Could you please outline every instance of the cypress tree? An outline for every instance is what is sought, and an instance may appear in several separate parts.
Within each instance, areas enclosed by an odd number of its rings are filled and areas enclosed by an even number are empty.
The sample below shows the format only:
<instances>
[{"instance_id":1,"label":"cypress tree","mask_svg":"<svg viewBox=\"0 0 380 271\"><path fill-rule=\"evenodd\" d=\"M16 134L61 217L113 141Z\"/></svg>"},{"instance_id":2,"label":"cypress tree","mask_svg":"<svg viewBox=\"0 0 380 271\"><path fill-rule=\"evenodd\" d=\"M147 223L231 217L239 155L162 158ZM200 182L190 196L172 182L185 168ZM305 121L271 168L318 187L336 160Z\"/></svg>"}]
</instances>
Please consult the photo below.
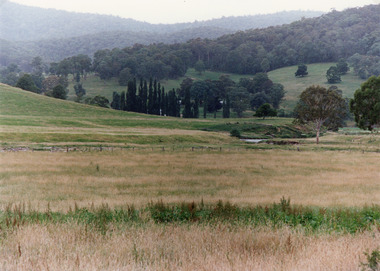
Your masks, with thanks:
<instances>
[{"instance_id":1,"label":"cypress tree","mask_svg":"<svg viewBox=\"0 0 380 271\"><path fill-rule=\"evenodd\" d=\"M138 95L136 95L137 101L137 110L135 111L142 113L144 113L143 108L143 104L142 106L143 100L143 80L141 77L138 90Z\"/></svg>"},{"instance_id":2,"label":"cypress tree","mask_svg":"<svg viewBox=\"0 0 380 271\"><path fill-rule=\"evenodd\" d=\"M176 117L180 117L180 110L181 106L180 103L180 99L177 95L176 97L176 93L174 91L175 103L176 107L174 108L176 108L175 112L176 116L175 114Z\"/></svg>"},{"instance_id":3,"label":"cypress tree","mask_svg":"<svg viewBox=\"0 0 380 271\"><path fill-rule=\"evenodd\" d=\"M193 116L192 108L191 104L190 95L190 90L186 90L184 99L184 103L183 118L192 118Z\"/></svg>"},{"instance_id":4,"label":"cypress tree","mask_svg":"<svg viewBox=\"0 0 380 271\"><path fill-rule=\"evenodd\" d=\"M175 117L179 117L180 111L179 103L174 89L170 91L169 90L168 99L168 104L167 111L167 115Z\"/></svg>"},{"instance_id":5,"label":"cypress tree","mask_svg":"<svg viewBox=\"0 0 380 271\"><path fill-rule=\"evenodd\" d=\"M154 82L153 91L153 103L152 114L158 115L159 113L158 104L158 100L157 85L157 81L155 78Z\"/></svg>"},{"instance_id":6,"label":"cypress tree","mask_svg":"<svg viewBox=\"0 0 380 271\"><path fill-rule=\"evenodd\" d=\"M200 98L196 97L193 105L193 118L199 118L199 99Z\"/></svg>"},{"instance_id":7,"label":"cypress tree","mask_svg":"<svg viewBox=\"0 0 380 271\"><path fill-rule=\"evenodd\" d=\"M142 113L143 113L147 114L148 112L147 104L148 102L148 91L147 82L148 81L144 80L142 92Z\"/></svg>"},{"instance_id":8,"label":"cypress tree","mask_svg":"<svg viewBox=\"0 0 380 271\"><path fill-rule=\"evenodd\" d=\"M158 98L157 96L157 114L160 115L162 114L162 109L161 104L162 106L161 98L162 100L161 95L161 87L160 83L158 83L157 94Z\"/></svg>"},{"instance_id":9,"label":"cypress tree","mask_svg":"<svg viewBox=\"0 0 380 271\"><path fill-rule=\"evenodd\" d=\"M126 111L136 112L136 80L134 80L128 82L128 87L126 99Z\"/></svg>"},{"instance_id":10,"label":"cypress tree","mask_svg":"<svg viewBox=\"0 0 380 271\"><path fill-rule=\"evenodd\" d=\"M164 106L164 110L163 114L166 116L170 114L168 114L169 108L169 98L168 93L165 93Z\"/></svg>"},{"instance_id":11,"label":"cypress tree","mask_svg":"<svg viewBox=\"0 0 380 271\"><path fill-rule=\"evenodd\" d=\"M167 95L168 96L167 101L168 104L167 109L167 115L169 116L173 116L173 97L172 92L174 91L170 90Z\"/></svg>"},{"instance_id":12,"label":"cypress tree","mask_svg":"<svg viewBox=\"0 0 380 271\"><path fill-rule=\"evenodd\" d=\"M161 101L160 105L161 111L161 115L164 115L162 116L166 115L166 103L165 98L166 100L165 93L165 89L166 88L162 87L161 92Z\"/></svg>"},{"instance_id":13,"label":"cypress tree","mask_svg":"<svg viewBox=\"0 0 380 271\"><path fill-rule=\"evenodd\" d=\"M151 77L149 82L148 97L148 114L153 114L153 85L152 79Z\"/></svg>"},{"instance_id":14,"label":"cypress tree","mask_svg":"<svg viewBox=\"0 0 380 271\"><path fill-rule=\"evenodd\" d=\"M120 110L126 111L124 110L126 110L125 99L125 92L123 92L125 91L121 92L120 97L120 107L119 105Z\"/></svg>"},{"instance_id":15,"label":"cypress tree","mask_svg":"<svg viewBox=\"0 0 380 271\"><path fill-rule=\"evenodd\" d=\"M208 98L207 100L208 96L206 92L204 93L203 106L203 117L206 118L207 116L207 110L208 108L207 103L208 105Z\"/></svg>"},{"instance_id":16,"label":"cypress tree","mask_svg":"<svg viewBox=\"0 0 380 271\"><path fill-rule=\"evenodd\" d=\"M135 77L133 80L133 95L132 95L134 99L134 102L132 108L133 106L134 112L139 112L140 108L139 110L138 104L137 87L137 81Z\"/></svg>"},{"instance_id":17,"label":"cypress tree","mask_svg":"<svg viewBox=\"0 0 380 271\"><path fill-rule=\"evenodd\" d=\"M120 110L120 96L117 92L113 92L113 99L111 103L111 108L115 109L116 110Z\"/></svg>"}]
</instances>

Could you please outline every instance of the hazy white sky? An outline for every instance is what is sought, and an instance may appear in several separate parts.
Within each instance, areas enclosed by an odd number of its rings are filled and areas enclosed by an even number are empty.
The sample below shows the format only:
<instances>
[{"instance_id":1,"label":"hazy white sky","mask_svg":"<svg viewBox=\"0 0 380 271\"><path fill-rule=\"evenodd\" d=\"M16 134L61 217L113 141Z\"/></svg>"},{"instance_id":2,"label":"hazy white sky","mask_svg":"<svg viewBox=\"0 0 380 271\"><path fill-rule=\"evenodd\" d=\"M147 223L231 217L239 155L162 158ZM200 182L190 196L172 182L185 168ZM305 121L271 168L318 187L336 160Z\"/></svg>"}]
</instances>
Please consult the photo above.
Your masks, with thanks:
<instances>
[{"instance_id":1,"label":"hazy white sky","mask_svg":"<svg viewBox=\"0 0 380 271\"><path fill-rule=\"evenodd\" d=\"M131 18L152 23L165 23L192 22L196 20L204 20L226 16L232 16L262 14L272 13L285 10L306 10L329 11L332 9L341 10L352 7L359 7L370 4L380 4L380 0L274 0L175 0L10 0L13 2L31 6L35 6L47 8L52 8L70 11L83 12L114 15L126 18Z\"/></svg>"}]
</instances>

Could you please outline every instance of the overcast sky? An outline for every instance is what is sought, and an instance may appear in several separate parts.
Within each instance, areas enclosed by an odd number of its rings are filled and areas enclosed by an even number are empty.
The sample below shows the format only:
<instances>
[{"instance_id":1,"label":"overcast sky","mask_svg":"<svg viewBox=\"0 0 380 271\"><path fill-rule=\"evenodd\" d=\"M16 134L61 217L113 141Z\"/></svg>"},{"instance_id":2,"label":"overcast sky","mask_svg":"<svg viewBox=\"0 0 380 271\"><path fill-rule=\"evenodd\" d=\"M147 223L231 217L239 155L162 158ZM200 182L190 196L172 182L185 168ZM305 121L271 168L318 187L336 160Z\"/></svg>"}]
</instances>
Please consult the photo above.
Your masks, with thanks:
<instances>
[{"instance_id":1,"label":"overcast sky","mask_svg":"<svg viewBox=\"0 0 380 271\"><path fill-rule=\"evenodd\" d=\"M10 0L13 2L31 6L35 6L47 8L52 8L70 11L94 13L101 14L114 15L126 18L131 18L152 23L167 23L190 22L197 20L205 20L227 16L233 16L263 14L273 13L285 10L311 10L328 12L332 9L341 10L353 7L359 7L370 4L380 4L380 0L274 0L176 0Z\"/></svg>"}]
</instances>

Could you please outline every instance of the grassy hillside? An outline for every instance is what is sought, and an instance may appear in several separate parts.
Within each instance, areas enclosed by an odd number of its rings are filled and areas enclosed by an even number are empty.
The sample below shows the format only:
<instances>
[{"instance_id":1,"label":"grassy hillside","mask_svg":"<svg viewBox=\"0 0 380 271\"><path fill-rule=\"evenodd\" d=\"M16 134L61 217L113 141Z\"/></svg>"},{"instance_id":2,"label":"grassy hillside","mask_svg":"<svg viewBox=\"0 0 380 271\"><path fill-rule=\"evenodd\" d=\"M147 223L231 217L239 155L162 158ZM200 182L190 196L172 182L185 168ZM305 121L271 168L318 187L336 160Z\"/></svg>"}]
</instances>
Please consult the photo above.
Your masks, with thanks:
<instances>
[{"instance_id":1,"label":"grassy hillside","mask_svg":"<svg viewBox=\"0 0 380 271\"><path fill-rule=\"evenodd\" d=\"M332 85L327 83L326 72L330 67L337 63L322 63L320 64L308 64L308 76L300 78L296 78L294 75L298 66L292 66L269 72L269 78L274 82L284 85L286 92L285 101L280 105L288 111L292 111L296 103L301 92L311 85L320 85L327 88ZM343 93L343 97L352 98L354 93L360 86L363 80L356 76L351 71L345 75L341 77L342 82L335 84Z\"/></svg>"},{"instance_id":2,"label":"grassy hillside","mask_svg":"<svg viewBox=\"0 0 380 271\"><path fill-rule=\"evenodd\" d=\"M241 120L242 119L184 119L168 117L163 117L119 111L80 104L69 101L59 100L25 91L5 85L0 85L0 126L2 130L0 139L3 144L29 143L78 144L133 144L144 145L149 144L158 145L200 145L241 144L239 140L228 135L232 129L239 129L243 136L258 138L275 136L284 137L298 137L304 132L294 128L291 119L274 118L265 120L253 118Z\"/></svg>"},{"instance_id":3,"label":"grassy hillside","mask_svg":"<svg viewBox=\"0 0 380 271\"><path fill-rule=\"evenodd\" d=\"M298 99L300 93L309 86L314 85L321 85L328 88L331 85L327 83L326 76L326 72L330 66L335 65L335 63L323 63L319 64L307 64L309 75L302 78L297 78L293 75L297 71L297 66L292 66L272 71L268 73L270 79L274 82L284 85L286 92L285 99L281 105L287 112L292 111ZM107 81L100 80L98 77L93 76L89 76L87 80L83 82L84 87L87 91L88 96L102 95L106 97L111 101L113 91L119 92L126 91L127 88L120 86L115 78ZM350 72L342 77L342 83L336 84L343 92L343 96L349 98L353 97L355 90L359 88L363 80L356 76L351 72ZM213 80L217 80L222 74L228 74L233 81L238 82L240 78L244 78L251 77L248 75L232 74L207 71L201 74L190 68L185 75L196 80L204 80L208 79ZM178 88L185 77L183 77L176 80L165 80L160 83L166 88L164 89L169 90ZM75 96L73 88L73 81L68 88L70 89L69 98L74 100Z\"/></svg>"}]
</instances>

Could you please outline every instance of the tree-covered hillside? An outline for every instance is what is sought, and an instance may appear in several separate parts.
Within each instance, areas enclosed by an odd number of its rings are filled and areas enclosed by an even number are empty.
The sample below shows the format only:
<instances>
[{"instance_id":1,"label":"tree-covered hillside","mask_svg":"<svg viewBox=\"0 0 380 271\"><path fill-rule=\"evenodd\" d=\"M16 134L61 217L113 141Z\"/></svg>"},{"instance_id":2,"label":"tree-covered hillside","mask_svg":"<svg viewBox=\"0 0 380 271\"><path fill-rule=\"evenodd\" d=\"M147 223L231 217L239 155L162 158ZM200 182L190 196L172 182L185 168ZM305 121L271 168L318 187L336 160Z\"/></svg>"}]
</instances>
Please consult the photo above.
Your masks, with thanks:
<instances>
[{"instance_id":1,"label":"tree-covered hillside","mask_svg":"<svg viewBox=\"0 0 380 271\"><path fill-rule=\"evenodd\" d=\"M313 11L291 11L262 15L230 17L225 17L218 19L203 21L197 21L190 23L164 24L152 24L114 16L84 13L79 13L69 12L52 9L46 9L21 5L7 1L2 1L1 4L0 28L1 26L0 38L12 41L19 41L49 39L63 39L110 31L150 32L155 34L172 33L182 31L186 29L197 29L206 27L215 28L224 28L224 34L253 28L260 28L288 23L304 18L320 16L323 12Z\"/></svg>"},{"instance_id":2,"label":"tree-covered hillside","mask_svg":"<svg viewBox=\"0 0 380 271\"><path fill-rule=\"evenodd\" d=\"M152 24L113 16L70 12L25 6L2 0L0 4L0 39L1 43L0 60L0 66L7 66L12 63L16 63L25 68L34 56L41 56L46 62L59 61L67 57L79 54L93 55L97 50L104 49L122 48L128 46L132 46L137 43L147 45L155 43L163 43L167 44L183 42L196 38L203 38L214 39L226 34L231 34L237 31L255 28L260 28L288 23L304 18L320 16L323 12L311 11L291 11L272 14L248 16L228 17L205 21L197 21L190 23L166 24Z\"/></svg>"},{"instance_id":3,"label":"tree-covered hillside","mask_svg":"<svg viewBox=\"0 0 380 271\"><path fill-rule=\"evenodd\" d=\"M0 62L9 67L11 55L15 53L23 56L14 63L22 67L26 53L22 51L23 46L30 53L34 51L36 55L44 56L40 59L51 66L49 70L47 66L45 71L60 76L83 74L92 70L102 79L108 79L116 77L124 81L135 78L154 78L160 80L184 76L188 68L200 68L199 73L203 70L252 75L302 63L306 64L315 63L337 62L342 59L350 63L354 72L363 79L380 74L380 4L357 8L348 9L342 12L333 11L320 17L300 20L286 25L242 31L215 39L203 38L190 39L186 42L167 44L158 42L150 45L136 44L132 46L109 49L115 43L130 39L136 42L137 38L132 35L123 35L123 32L103 33L105 40L95 38L91 35L88 42L82 41L80 37L67 44L59 41L42 43L43 50L35 51L32 43L24 42L13 46L8 42L4 41L4 52L8 55L2 55ZM75 57L71 57L55 63L46 60L44 53L61 57L65 54L70 54L71 50L75 51ZM94 53L86 56L86 50L92 50L97 47L103 47ZM86 59L85 63L93 61L84 67L75 59ZM158 39L163 35L151 35ZM175 42L174 38L167 36L170 41ZM43 66L39 65L38 69L42 72ZM152 34L143 33L147 38ZM27 63L32 64L31 58Z\"/></svg>"},{"instance_id":4,"label":"tree-covered hillside","mask_svg":"<svg viewBox=\"0 0 380 271\"><path fill-rule=\"evenodd\" d=\"M342 12L335 11L317 18L305 19L286 25L261 29L254 29L230 35L226 35L214 40L208 39L192 39L185 43L168 45L162 44L155 44L147 46L137 45L122 49L100 50L95 53L93 69L103 78L118 77L122 70L128 69L132 76L140 77L173 78L184 75L188 67L195 67L196 63L203 65L205 69L224 72L244 74L255 74L301 63L307 63L336 62L340 59L348 59L352 64L356 73L363 78L380 73L380 56L379 52L380 44L380 5L373 5L360 8L349 9Z\"/></svg>"}]
</instances>

